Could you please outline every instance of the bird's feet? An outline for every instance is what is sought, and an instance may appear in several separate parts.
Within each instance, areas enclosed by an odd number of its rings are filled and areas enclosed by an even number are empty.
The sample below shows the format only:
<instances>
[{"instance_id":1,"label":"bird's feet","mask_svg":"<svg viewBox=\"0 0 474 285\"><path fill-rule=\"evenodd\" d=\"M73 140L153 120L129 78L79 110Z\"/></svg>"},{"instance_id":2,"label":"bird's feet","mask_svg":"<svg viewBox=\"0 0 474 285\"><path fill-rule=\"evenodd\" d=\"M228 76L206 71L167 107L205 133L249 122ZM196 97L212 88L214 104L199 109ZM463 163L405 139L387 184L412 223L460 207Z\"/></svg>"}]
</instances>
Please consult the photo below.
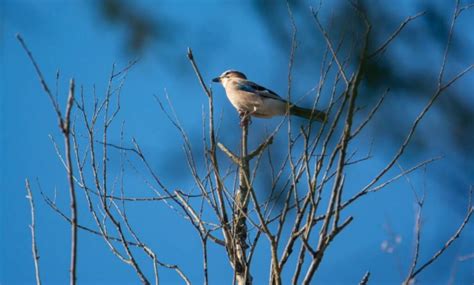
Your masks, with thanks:
<instances>
[{"instance_id":1,"label":"bird's feet","mask_svg":"<svg viewBox=\"0 0 474 285\"><path fill-rule=\"evenodd\" d=\"M247 126L251 123L251 117L249 112L247 111L239 111L240 122L240 126L242 127Z\"/></svg>"}]
</instances>

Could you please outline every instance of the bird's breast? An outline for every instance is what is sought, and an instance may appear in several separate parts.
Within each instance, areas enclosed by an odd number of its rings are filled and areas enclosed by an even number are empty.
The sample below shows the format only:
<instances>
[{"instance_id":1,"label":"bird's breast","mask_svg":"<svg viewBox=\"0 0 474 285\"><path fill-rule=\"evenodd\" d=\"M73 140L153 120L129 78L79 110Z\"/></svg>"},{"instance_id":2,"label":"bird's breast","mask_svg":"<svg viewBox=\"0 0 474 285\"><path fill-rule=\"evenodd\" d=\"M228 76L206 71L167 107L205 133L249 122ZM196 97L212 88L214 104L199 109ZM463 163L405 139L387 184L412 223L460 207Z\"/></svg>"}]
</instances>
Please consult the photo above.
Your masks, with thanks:
<instances>
[{"instance_id":1,"label":"bird's breast","mask_svg":"<svg viewBox=\"0 0 474 285\"><path fill-rule=\"evenodd\" d=\"M236 109L251 112L258 108L262 105L262 99L257 95L253 93L240 90L230 89L225 91L228 98L231 103Z\"/></svg>"}]
</instances>

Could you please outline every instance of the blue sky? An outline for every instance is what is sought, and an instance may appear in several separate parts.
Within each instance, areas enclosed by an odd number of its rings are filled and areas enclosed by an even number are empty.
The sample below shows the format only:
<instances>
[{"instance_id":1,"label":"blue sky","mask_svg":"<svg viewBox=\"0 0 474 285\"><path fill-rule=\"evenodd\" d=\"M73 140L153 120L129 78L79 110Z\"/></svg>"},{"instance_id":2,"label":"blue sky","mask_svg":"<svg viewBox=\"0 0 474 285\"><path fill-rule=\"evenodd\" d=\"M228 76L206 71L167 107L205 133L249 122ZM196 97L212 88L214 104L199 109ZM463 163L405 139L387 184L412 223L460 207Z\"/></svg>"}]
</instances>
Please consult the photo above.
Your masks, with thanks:
<instances>
[{"instance_id":1,"label":"blue sky","mask_svg":"<svg viewBox=\"0 0 474 285\"><path fill-rule=\"evenodd\" d=\"M15 33L21 33L35 56L50 86L54 86L56 70L60 70L60 101L64 104L69 78L74 77L90 97L94 84L99 94L104 94L112 64L122 66L135 57L125 49L125 28L105 21L92 1L6 1L0 3L1 40L0 45L0 196L0 284L33 284L34 274L29 230L30 214L23 183L26 177L30 179L36 200L38 245L44 284L63 284L68 282L69 252L69 226L42 201L36 181L37 177L44 191L53 197L56 188L58 204L67 210L66 178L48 135L62 141L50 103L41 89L31 64L15 38ZM185 129L190 133L196 152L200 149L202 107L206 107L206 99L186 58L186 50L190 46L207 81L229 68L243 71L252 79L281 94L286 94L289 42L286 48L277 47L273 37L250 2L226 1L218 5L210 1L190 4L183 1L154 3L150 1L139 1L138 6L152 16L169 24L163 31L164 40L156 41L145 49L138 64L130 72L122 92L121 112L116 122L125 121L125 139L136 138L166 184L173 188L191 189L193 184L190 177L185 174L187 170L179 134L162 113L153 96L163 99L166 90ZM326 284L357 283L367 269L371 271L374 284L400 284L399 263L406 274L411 254L415 205L410 187L404 179L379 193L370 195L349 210L355 218L354 223L335 242L322 265L316 280ZM143 203L130 205L130 217L143 237L166 263L178 263L195 283L201 283L201 249L198 235L186 221L163 204ZM431 256L459 225L463 217L464 204L455 203L444 192L453 191L422 172L409 176L418 190L426 188L426 196L422 260ZM101 238L80 231L78 274L80 284L122 284L139 283L133 270L113 256ZM474 233L471 223L457 243L420 278L422 284L446 284L452 270L456 270L459 284L473 283L474 261L456 262L456 256L472 253ZM395 142L375 139L373 159L348 173L349 191L353 193L367 182L369 177L384 165L396 148ZM238 148L238 117L219 86L213 85L218 116L222 116L221 140L224 144ZM310 58L296 57L293 93L304 94L314 87L317 77L319 65L320 51L316 50ZM222 250L211 245L210 279L213 284L229 283L232 271ZM379 248L387 238L386 224L403 240L390 255ZM131 174L127 181L133 194L151 195L139 176ZM258 143L258 129L275 127L279 119L257 120L253 122L254 146ZM160 272L163 284L180 284L174 272L162 268ZM376 133L368 129L358 142L361 151L366 149ZM391 8L401 19L415 11L409 4ZM302 28L298 38L302 46L319 38ZM256 255L255 270L268 267L268 256L261 252ZM447 163L457 155L439 148L424 159L444 153ZM413 116L421 109L422 103L407 107L408 116ZM255 274L255 285L266 282L266 274ZM410 160L401 162L404 168L410 168L416 162ZM434 113L427 118L427 124L438 121ZM118 124L114 126L115 142L119 143ZM431 169L443 169L443 162L437 162ZM289 18L281 18L284 25L289 27ZM86 210L79 214L88 222ZM119 168L115 163L111 171L117 172ZM472 85L472 77L465 83ZM393 52L404 52L402 47ZM396 106L396 100L387 102ZM79 202L85 207L82 196Z\"/></svg>"}]
</instances>

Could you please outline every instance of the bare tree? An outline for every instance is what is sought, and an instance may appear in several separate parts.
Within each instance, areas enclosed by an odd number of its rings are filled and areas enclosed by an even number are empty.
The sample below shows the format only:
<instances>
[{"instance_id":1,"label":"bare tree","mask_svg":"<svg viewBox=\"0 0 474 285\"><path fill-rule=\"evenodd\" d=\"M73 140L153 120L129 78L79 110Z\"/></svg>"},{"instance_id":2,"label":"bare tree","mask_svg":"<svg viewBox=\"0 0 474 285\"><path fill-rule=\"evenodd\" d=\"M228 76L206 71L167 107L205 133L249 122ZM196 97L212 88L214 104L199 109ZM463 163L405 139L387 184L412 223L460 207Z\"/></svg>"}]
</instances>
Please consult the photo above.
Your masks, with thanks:
<instances>
[{"instance_id":1,"label":"bare tree","mask_svg":"<svg viewBox=\"0 0 474 285\"><path fill-rule=\"evenodd\" d=\"M151 247L144 242L128 219L126 207L129 203L159 201L189 221L199 236L202 247L202 266L205 285L209 283L208 243L212 242L223 249L234 272L233 282L239 284L252 284L254 272L250 269L256 250L264 250L270 258L269 284L288 283L282 279L283 272L290 272L292 284L311 284L333 241L354 221L348 206L438 159L434 158L419 163L391 177L387 176L405 152L422 120L441 95L457 81L474 68L472 64L448 79L445 74L449 50L458 17L471 6L461 6L458 0L453 15L449 34L435 89L429 100L408 129L405 138L391 158L357 193L345 200L348 168L372 158L370 153L361 156L353 146L364 128L374 120L390 89L381 93L378 100L365 115L358 104L361 86L366 79L365 68L368 62L377 60L410 22L422 17L423 13L408 17L380 46L372 50L368 45L372 27L364 12L354 3L353 9L365 23L365 32L351 45L359 51L356 57L341 52L344 38L336 42L331 39L330 33L320 20L318 9L311 9L315 25L324 37L327 48L322 60L320 81L314 89L313 108L319 107L321 94L329 89L329 103L326 109L331 118L322 124L309 122L297 129L289 116L284 118L254 150L248 144L250 118L246 115L242 116L240 144L237 151L232 151L237 146L227 146L220 142L217 132L212 91L201 74L191 49L186 54L208 100L208 109L203 118L203 154L204 168L199 168L193 146L169 99L167 105L157 98L161 108L181 135L190 174L199 193L181 190L164 184L137 141L124 142L122 124L119 144L109 143L110 128L120 110L120 96L127 74L136 61L117 71L113 65L105 95L100 100L93 89L93 102L88 102L81 86L78 96L73 79L71 80L65 114L61 112L57 99L50 90L36 62L20 35L18 39L35 67L42 86L52 103L64 138L64 151L53 141L58 156L64 165L69 184L70 202L70 214L65 213L48 195L41 191L45 202L71 225L71 285L76 283L77 231L82 230L100 236L114 255L134 270L139 280L144 284L152 283L137 258L138 254L148 256L154 270L153 282L158 285L160 268L172 269L187 284L192 283L179 266L163 262ZM404 284L409 283L442 255L461 234L473 213L473 206L470 200L464 221L442 248L423 264L419 265L420 222L423 199L419 199L415 254ZM147 173L141 173L144 182L154 193L155 197L131 197L126 195L123 179L126 165L138 172L134 158ZM297 28L289 8L293 36L288 75L288 97L291 97L291 87L294 52L297 48ZM287 151L280 161L272 156L272 144L275 137L285 135L287 139ZM33 197L27 184L32 213L32 242L38 284L40 280L34 229L34 214ZM120 153L120 172L114 180L108 167L112 150ZM271 169L271 181L265 185L267 191L257 191L256 180L264 174L263 168ZM79 209L94 221L94 227L84 226L78 218ZM85 197L87 205L78 205L76 201L76 188ZM368 284L370 275L369 271L361 273L361 284Z\"/></svg>"}]
</instances>

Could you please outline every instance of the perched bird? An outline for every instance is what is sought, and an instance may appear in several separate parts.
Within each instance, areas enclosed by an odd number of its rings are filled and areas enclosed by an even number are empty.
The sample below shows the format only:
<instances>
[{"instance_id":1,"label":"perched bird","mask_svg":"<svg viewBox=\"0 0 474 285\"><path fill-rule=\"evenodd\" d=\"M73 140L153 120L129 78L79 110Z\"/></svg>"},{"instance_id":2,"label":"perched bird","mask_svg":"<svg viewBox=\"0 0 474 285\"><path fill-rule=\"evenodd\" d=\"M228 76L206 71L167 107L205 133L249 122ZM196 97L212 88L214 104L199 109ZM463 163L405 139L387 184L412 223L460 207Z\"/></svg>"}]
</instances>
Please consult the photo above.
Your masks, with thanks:
<instances>
[{"instance_id":1,"label":"perched bird","mask_svg":"<svg viewBox=\"0 0 474 285\"><path fill-rule=\"evenodd\" d=\"M327 114L322 111L304 108L292 104L282 98L274 92L255 83L247 80L247 77L241 72L233 70L227 70L218 77L211 80L214 82L220 82L224 87L227 96L232 105L236 108L239 113L245 113L256 117L267 118L275 116L279 116L287 114L287 108L289 108L289 114L312 120L323 122L327 120Z\"/></svg>"}]
</instances>

